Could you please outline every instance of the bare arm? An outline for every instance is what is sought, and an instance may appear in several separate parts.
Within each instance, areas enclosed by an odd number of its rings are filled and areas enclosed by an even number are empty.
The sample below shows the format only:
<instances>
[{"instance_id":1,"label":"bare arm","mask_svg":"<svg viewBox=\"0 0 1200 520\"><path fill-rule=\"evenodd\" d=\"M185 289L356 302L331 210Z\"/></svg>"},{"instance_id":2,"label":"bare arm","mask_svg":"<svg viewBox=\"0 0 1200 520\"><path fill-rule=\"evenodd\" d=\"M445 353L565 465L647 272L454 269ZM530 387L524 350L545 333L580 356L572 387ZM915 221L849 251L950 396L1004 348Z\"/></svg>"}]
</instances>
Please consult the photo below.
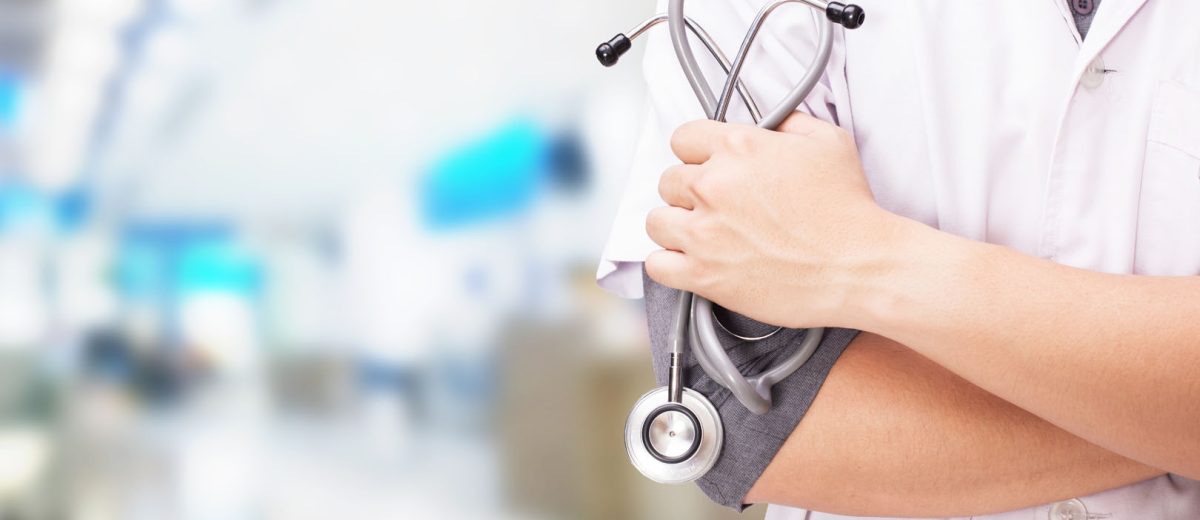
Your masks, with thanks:
<instances>
[{"instance_id":1,"label":"bare arm","mask_svg":"<svg viewBox=\"0 0 1200 520\"><path fill-rule=\"evenodd\" d=\"M1160 277L1106 274L1064 266L999 246L960 238L885 211L876 204L863 175L852 137L846 131L798 113L778 132L701 120L678 128L671 145L684 164L663 172L659 189L669 207L655 209L647 217L647 233L664 248L646 259L647 274L664 285L691 291L760 321L800 328L830 325L866 330L893 339L984 390L1079 437L1115 453L1187 477L1200 478L1200 292L1200 277Z\"/></svg>"},{"instance_id":2,"label":"bare arm","mask_svg":"<svg viewBox=\"0 0 1200 520\"><path fill-rule=\"evenodd\" d=\"M1156 476L1163 473L1094 446L974 386L901 345L881 337L863 333L848 348L830 374L814 404L746 498L747 503L769 502L843 514L870 516L960 516L1005 511L1098 492Z\"/></svg>"},{"instance_id":3,"label":"bare arm","mask_svg":"<svg viewBox=\"0 0 1200 520\"><path fill-rule=\"evenodd\" d=\"M901 240L909 245L893 253L889 275L864 284L876 287L863 294L860 326L894 339L993 394L1106 449L1171 472L1194 478L1200 475L1200 277L1160 277L1106 274L1068 267L1001 247L958 238L906 220ZM935 321L921 316L939 316Z\"/></svg>"}]
</instances>

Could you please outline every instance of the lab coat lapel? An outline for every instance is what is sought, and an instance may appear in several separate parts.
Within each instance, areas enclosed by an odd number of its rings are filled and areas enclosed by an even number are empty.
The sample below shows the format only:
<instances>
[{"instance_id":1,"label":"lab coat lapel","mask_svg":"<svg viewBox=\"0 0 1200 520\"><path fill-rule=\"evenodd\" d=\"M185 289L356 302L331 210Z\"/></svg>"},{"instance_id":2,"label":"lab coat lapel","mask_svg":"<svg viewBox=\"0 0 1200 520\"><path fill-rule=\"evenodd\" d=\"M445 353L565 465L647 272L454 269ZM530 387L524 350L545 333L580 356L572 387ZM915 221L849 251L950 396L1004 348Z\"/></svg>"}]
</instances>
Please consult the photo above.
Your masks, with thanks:
<instances>
[{"instance_id":1,"label":"lab coat lapel","mask_svg":"<svg viewBox=\"0 0 1200 520\"><path fill-rule=\"evenodd\" d=\"M1074 75L1077 80L1087 67L1132 19L1139 10L1143 7L1147 0L1103 0L1097 9L1094 19L1087 36L1083 43L1075 65Z\"/></svg>"},{"instance_id":2,"label":"lab coat lapel","mask_svg":"<svg viewBox=\"0 0 1200 520\"><path fill-rule=\"evenodd\" d=\"M1049 0L1059 12L1067 31L1073 39L1077 46L1081 45L1082 39L1080 35L1070 8L1068 4L1070 0Z\"/></svg>"}]
</instances>

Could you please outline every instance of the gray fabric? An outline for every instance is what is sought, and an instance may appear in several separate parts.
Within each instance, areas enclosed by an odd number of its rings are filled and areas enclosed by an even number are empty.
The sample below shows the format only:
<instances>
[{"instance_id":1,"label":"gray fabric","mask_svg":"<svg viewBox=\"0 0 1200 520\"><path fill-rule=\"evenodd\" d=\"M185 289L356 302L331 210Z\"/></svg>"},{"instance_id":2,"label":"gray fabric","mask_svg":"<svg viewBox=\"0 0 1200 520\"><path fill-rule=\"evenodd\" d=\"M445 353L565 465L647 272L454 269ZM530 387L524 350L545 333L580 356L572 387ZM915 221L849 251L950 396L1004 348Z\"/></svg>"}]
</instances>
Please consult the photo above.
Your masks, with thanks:
<instances>
[{"instance_id":1,"label":"gray fabric","mask_svg":"<svg viewBox=\"0 0 1200 520\"><path fill-rule=\"evenodd\" d=\"M1101 0L1067 0L1068 4L1071 9L1078 30L1082 38L1086 39L1088 33L1099 4Z\"/></svg>"},{"instance_id":2,"label":"gray fabric","mask_svg":"<svg viewBox=\"0 0 1200 520\"><path fill-rule=\"evenodd\" d=\"M725 431L724 447L716 465L696 483L708 497L719 504L739 510L744 509L743 499L811 405L830 370L858 331L844 329L827 329L821 345L805 365L791 376L774 387L772 411L760 416L752 414L727 391L710 379L689 355L686 361L686 386L703 394L718 408ZM672 328L679 291L660 285L643 275L652 351L654 372L659 385L666 385L669 332ZM727 346L732 361L745 373L758 373L792 351L802 341L805 330L785 330L753 347L720 330L723 344ZM761 325L746 318L736 316L726 324L739 334Z\"/></svg>"}]
</instances>

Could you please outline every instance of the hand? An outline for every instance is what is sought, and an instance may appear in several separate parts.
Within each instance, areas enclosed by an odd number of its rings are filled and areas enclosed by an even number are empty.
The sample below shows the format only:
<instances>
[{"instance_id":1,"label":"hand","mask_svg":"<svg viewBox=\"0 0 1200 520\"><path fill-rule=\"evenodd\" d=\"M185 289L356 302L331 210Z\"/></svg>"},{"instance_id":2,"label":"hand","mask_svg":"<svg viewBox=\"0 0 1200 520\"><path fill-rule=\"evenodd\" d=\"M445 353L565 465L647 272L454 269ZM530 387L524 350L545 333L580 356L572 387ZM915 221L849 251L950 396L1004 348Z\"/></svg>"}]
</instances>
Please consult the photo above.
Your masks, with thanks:
<instances>
[{"instance_id":1,"label":"hand","mask_svg":"<svg viewBox=\"0 0 1200 520\"><path fill-rule=\"evenodd\" d=\"M853 326L847 322L848 301L860 276L878 267L881 251L886 250L895 217L877 206L865 180L853 140L843 129L797 112L775 132L744 125L697 121L680 126L670 141L675 155L685 163L665 170L658 188L667 206L650 211L646 224L649 237L666 250L653 252L644 263L649 276L664 285L697 293L725 307L763 322L791 327L828 326Z\"/></svg>"}]
</instances>

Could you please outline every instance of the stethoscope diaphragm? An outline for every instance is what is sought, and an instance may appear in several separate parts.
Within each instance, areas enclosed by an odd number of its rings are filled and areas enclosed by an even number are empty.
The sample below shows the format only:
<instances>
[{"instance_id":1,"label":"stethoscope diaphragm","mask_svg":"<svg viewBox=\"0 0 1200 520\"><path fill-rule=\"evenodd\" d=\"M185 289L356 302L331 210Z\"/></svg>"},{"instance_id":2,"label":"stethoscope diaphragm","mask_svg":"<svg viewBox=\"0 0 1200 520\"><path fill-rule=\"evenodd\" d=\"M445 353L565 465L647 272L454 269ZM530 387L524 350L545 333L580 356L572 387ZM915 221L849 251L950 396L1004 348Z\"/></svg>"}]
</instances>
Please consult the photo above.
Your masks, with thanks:
<instances>
[{"instance_id":1,"label":"stethoscope diaphragm","mask_svg":"<svg viewBox=\"0 0 1200 520\"><path fill-rule=\"evenodd\" d=\"M625 443L630 460L643 475L659 483L674 484L690 482L704 475L717 462L723 443L723 427L716 409L708 399L690 388L683 388L681 403L669 403L667 387L659 387L641 396L629 414L625 430Z\"/></svg>"}]
</instances>

